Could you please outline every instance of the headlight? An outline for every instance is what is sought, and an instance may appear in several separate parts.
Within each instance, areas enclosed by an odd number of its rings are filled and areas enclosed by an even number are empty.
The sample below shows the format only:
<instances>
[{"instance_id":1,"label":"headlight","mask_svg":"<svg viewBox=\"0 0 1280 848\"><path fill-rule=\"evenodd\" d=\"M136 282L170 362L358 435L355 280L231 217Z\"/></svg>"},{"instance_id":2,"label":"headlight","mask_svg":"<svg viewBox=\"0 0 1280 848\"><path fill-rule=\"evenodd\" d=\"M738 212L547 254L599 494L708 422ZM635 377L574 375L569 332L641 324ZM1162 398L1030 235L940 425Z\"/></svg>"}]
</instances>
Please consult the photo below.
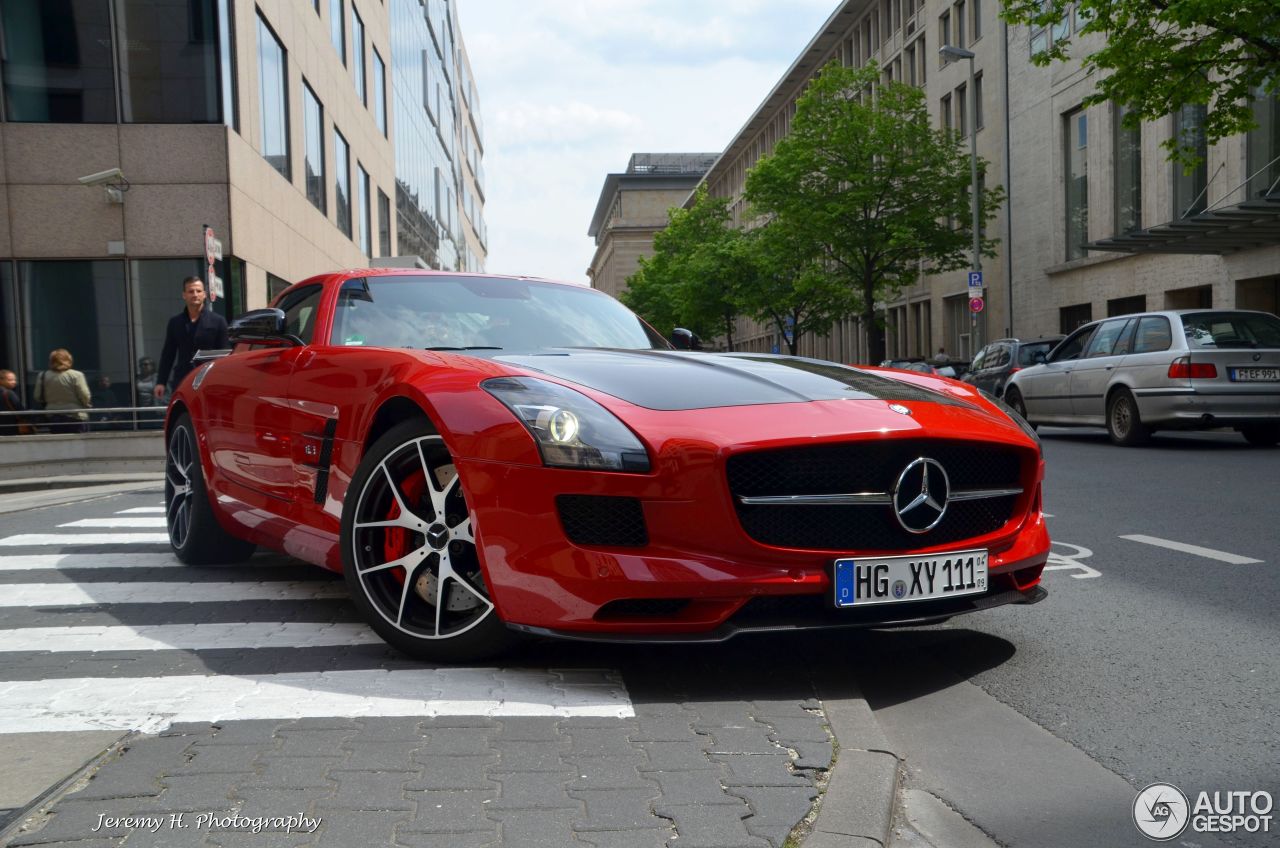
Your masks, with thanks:
<instances>
[{"instance_id":1,"label":"headlight","mask_svg":"<svg viewBox=\"0 0 1280 848\"><path fill-rule=\"evenodd\" d=\"M599 404L581 393L555 383L533 378L505 377L483 381L482 387L509 408L533 435L545 466L636 472L648 472L650 468L647 452L637 437L615 416Z\"/></svg>"},{"instance_id":2,"label":"headlight","mask_svg":"<svg viewBox=\"0 0 1280 848\"><path fill-rule=\"evenodd\" d=\"M1039 446L1041 445L1041 440L1034 428L1026 421L1011 407L1001 399L979 388L980 394L998 408Z\"/></svg>"}]
</instances>

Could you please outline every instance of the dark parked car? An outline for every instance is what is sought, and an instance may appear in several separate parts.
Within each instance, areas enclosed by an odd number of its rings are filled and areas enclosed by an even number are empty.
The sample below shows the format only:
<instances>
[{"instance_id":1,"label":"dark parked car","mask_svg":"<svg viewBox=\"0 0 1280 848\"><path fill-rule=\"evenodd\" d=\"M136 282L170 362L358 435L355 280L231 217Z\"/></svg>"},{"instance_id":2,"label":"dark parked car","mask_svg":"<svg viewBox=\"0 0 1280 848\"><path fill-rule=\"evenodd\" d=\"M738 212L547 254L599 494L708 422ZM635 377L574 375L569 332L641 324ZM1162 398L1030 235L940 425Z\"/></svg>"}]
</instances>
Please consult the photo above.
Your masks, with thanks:
<instances>
[{"instance_id":1,"label":"dark parked car","mask_svg":"<svg viewBox=\"0 0 1280 848\"><path fill-rule=\"evenodd\" d=\"M963 375L962 380L997 397L1002 397L1008 380L1015 372L1035 364L1035 353L1047 354L1065 337L1058 335L1030 340L1022 340L1009 338L996 340L987 345L975 356L967 373Z\"/></svg>"}]
</instances>

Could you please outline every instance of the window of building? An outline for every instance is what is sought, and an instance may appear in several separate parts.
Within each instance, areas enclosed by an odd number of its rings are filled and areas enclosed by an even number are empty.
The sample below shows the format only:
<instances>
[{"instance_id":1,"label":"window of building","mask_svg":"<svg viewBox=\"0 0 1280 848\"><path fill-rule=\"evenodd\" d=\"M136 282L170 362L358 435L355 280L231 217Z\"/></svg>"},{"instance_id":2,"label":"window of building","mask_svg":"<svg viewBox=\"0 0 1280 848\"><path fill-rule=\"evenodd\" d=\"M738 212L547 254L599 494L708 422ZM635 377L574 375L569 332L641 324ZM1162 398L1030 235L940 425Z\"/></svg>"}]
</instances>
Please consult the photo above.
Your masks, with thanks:
<instances>
[{"instance_id":1,"label":"window of building","mask_svg":"<svg viewBox=\"0 0 1280 848\"><path fill-rule=\"evenodd\" d=\"M218 11L212 2L177 4L155 0L115 0L116 24L119 29L121 117L124 122L155 123L220 123L219 80ZM44 6L65 6L46 2Z\"/></svg>"},{"instance_id":2,"label":"window of building","mask_svg":"<svg viewBox=\"0 0 1280 848\"><path fill-rule=\"evenodd\" d=\"M277 297L291 285L289 281L271 273L267 272L268 303L274 302Z\"/></svg>"},{"instance_id":3,"label":"window of building","mask_svg":"<svg viewBox=\"0 0 1280 848\"><path fill-rule=\"evenodd\" d=\"M1135 295L1121 298L1109 299L1107 303L1107 316L1111 317L1146 312L1146 295Z\"/></svg>"},{"instance_id":4,"label":"window of building","mask_svg":"<svg viewBox=\"0 0 1280 848\"><path fill-rule=\"evenodd\" d=\"M967 46L966 35L966 5L965 0L960 0L954 5L955 23L955 46L963 48Z\"/></svg>"},{"instance_id":5,"label":"window of building","mask_svg":"<svg viewBox=\"0 0 1280 848\"><path fill-rule=\"evenodd\" d=\"M962 84L956 88L955 95L955 101L957 117L956 121L958 130L961 135L967 136L969 132L968 119L968 107L967 84Z\"/></svg>"},{"instance_id":6,"label":"window of building","mask_svg":"<svg viewBox=\"0 0 1280 848\"><path fill-rule=\"evenodd\" d=\"M353 2L351 7L352 17L352 68L356 91L362 103L367 105L367 90L365 70L365 28L363 22Z\"/></svg>"},{"instance_id":7,"label":"window of building","mask_svg":"<svg viewBox=\"0 0 1280 848\"><path fill-rule=\"evenodd\" d=\"M1082 111L1078 110L1067 115L1065 121L1066 228L1066 260L1081 258L1086 255L1085 243L1088 239L1088 205L1087 162L1088 144L1087 115Z\"/></svg>"},{"instance_id":8,"label":"window of building","mask_svg":"<svg viewBox=\"0 0 1280 848\"><path fill-rule=\"evenodd\" d=\"M944 333L946 351L953 357L965 361L970 359L973 352L971 343L972 337L971 332L973 320L972 314L969 310L967 293L944 298Z\"/></svg>"},{"instance_id":9,"label":"window of building","mask_svg":"<svg viewBox=\"0 0 1280 848\"><path fill-rule=\"evenodd\" d=\"M953 126L952 120L951 99L951 95L947 94L942 97L940 103L940 121L942 126L946 129L950 130Z\"/></svg>"},{"instance_id":10,"label":"window of building","mask_svg":"<svg viewBox=\"0 0 1280 848\"><path fill-rule=\"evenodd\" d=\"M1030 54L1033 57L1047 50L1049 45L1048 38L1048 30L1042 27L1031 28L1029 40Z\"/></svg>"},{"instance_id":11,"label":"window of building","mask_svg":"<svg viewBox=\"0 0 1280 848\"><path fill-rule=\"evenodd\" d=\"M380 188L378 192L379 224L379 256L392 256L391 237L391 212L390 199Z\"/></svg>"},{"instance_id":12,"label":"window of building","mask_svg":"<svg viewBox=\"0 0 1280 848\"><path fill-rule=\"evenodd\" d=\"M360 218L359 223L359 246L362 252L367 255L371 255L372 246L371 241L371 205L369 176L363 165L357 163L357 207Z\"/></svg>"},{"instance_id":13,"label":"window of building","mask_svg":"<svg viewBox=\"0 0 1280 848\"><path fill-rule=\"evenodd\" d=\"M374 113L376 125L384 137L388 135L386 81L386 70L385 65L376 47L372 49L373 63L373 77Z\"/></svg>"},{"instance_id":14,"label":"window of building","mask_svg":"<svg viewBox=\"0 0 1280 848\"><path fill-rule=\"evenodd\" d=\"M971 36L974 43L982 37L982 25L981 10L982 0L971 0L970 4L971 16Z\"/></svg>"},{"instance_id":15,"label":"window of building","mask_svg":"<svg viewBox=\"0 0 1280 848\"><path fill-rule=\"evenodd\" d=\"M343 0L330 0L329 6L331 38L331 42L344 66L346 65L346 44L345 13Z\"/></svg>"},{"instance_id":16,"label":"window of building","mask_svg":"<svg viewBox=\"0 0 1280 848\"><path fill-rule=\"evenodd\" d=\"M305 166L306 193L308 198L322 213L326 213L326 177L325 172L323 107L309 84L304 79L303 83L304 105Z\"/></svg>"},{"instance_id":17,"label":"window of building","mask_svg":"<svg viewBox=\"0 0 1280 848\"><path fill-rule=\"evenodd\" d=\"M1052 24L1052 37L1054 44L1068 37L1071 31L1071 17L1065 10L1061 20Z\"/></svg>"},{"instance_id":18,"label":"window of building","mask_svg":"<svg viewBox=\"0 0 1280 848\"><path fill-rule=\"evenodd\" d=\"M54 3L37 0L6 0L0 4L0 23L3 27L4 51L0 54L4 83L6 114L9 121L76 123L115 123L117 118L109 0L82 0Z\"/></svg>"},{"instance_id":19,"label":"window of building","mask_svg":"<svg viewBox=\"0 0 1280 848\"><path fill-rule=\"evenodd\" d=\"M1123 118L1131 111L1121 105L1114 109L1114 170L1115 176L1114 213L1116 234L1121 235L1141 229L1142 184L1141 179L1142 162L1141 133L1140 128L1130 129L1123 126Z\"/></svg>"},{"instance_id":20,"label":"window of building","mask_svg":"<svg viewBox=\"0 0 1280 848\"><path fill-rule=\"evenodd\" d=\"M267 22L259 15L258 22L258 47L260 90L261 150L263 157L286 179L291 179L291 168L289 152L289 124L286 67L286 52Z\"/></svg>"},{"instance_id":21,"label":"window of building","mask_svg":"<svg viewBox=\"0 0 1280 848\"><path fill-rule=\"evenodd\" d=\"M1174 196L1174 218L1180 218L1200 213L1206 209L1207 163L1207 146L1203 126L1207 111L1204 105L1189 104L1183 106L1174 116L1174 130L1181 146L1189 146L1201 160L1188 174L1180 164L1173 164Z\"/></svg>"},{"instance_id":22,"label":"window of building","mask_svg":"<svg viewBox=\"0 0 1280 848\"><path fill-rule=\"evenodd\" d=\"M334 132L335 148L335 188L336 222L339 229L349 238L352 234L350 174L350 149L348 143L339 131L335 128Z\"/></svg>"},{"instance_id":23,"label":"window of building","mask_svg":"<svg viewBox=\"0 0 1280 848\"><path fill-rule=\"evenodd\" d=\"M1251 104L1253 116L1259 126L1248 133L1246 138L1249 182L1248 193L1251 198L1280 192L1280 93L1269 96L1260 88L1254 92L1254 99Z\"/></svg>"},{"instance_id":24,"label":"window of building","mask_svg":"<svg viewBox=\"0 0 1280 848\"><path fill-rule=\"evenodd\" d=\"M974 76L974 112L975 126L979 129L984 128L984 108L983 85L983 74L980 72Z\"/></svg>"},{"instance_id":25,"label":"window of building","mask_svg":"<svg viewBox=\"0 0 1280 848\"><path fill-rule=\"evenodd\" d=\"M1059 332L1067 334L1092 321L1092 308L1090 303L1085 303L1060 308L1060 325ZM1079 339L1082 348L1085 339Z\"/></svg>"},{"instance_id":26,"label":"window of building","mask_svg":"<svg viewBox=\"0 0 1280 848\"><path fill-rule=\"evenodd\" d=\"M951 44L951 24L950 11L943 11L939 18L939 41L940 45L945 46ZM945 65L947 58L939 53L939 67Z\"/></svg>"},{"instance_id":27,"label":"window of building","mask_svg":"<svg viewBox=\"0 0 1280 848\"><path fill-rule=\"evenodd\" d=\"M917 74L915 44L914 43L906 48L905 53L905 62L907 70L907 77L906 82L913 86L917 85Z\"/></svg>"}]
</instances>

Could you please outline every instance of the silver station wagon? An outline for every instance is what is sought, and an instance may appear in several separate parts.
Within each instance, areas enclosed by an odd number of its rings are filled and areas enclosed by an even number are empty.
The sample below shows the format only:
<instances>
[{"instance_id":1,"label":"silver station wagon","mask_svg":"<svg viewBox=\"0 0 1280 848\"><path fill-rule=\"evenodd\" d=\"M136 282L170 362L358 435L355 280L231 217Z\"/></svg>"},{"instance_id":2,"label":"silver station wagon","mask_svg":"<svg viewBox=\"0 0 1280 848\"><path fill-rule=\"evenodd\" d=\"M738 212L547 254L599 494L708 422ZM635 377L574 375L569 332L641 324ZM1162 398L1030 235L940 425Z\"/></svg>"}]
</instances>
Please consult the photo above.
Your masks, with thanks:
<instances>
[{"instance_id":1,"label":"silver station wagon","mask_svg":"<svg viewBox=\"0 0 1280 848\"><path fill-rule=\"evenodd\" d=\"M1235 427L1251 445L1273 446L1280 442L1280 318L1266 312L1203 309L1143 313L1105 319L1085 325L1069 335L1046 356L1037 355L1038 364L1015 373L1005 389L1005 401L1033 425L1105 426L1114 444L1141 445L1154 430Z\"/></svg>"}]
</instances>

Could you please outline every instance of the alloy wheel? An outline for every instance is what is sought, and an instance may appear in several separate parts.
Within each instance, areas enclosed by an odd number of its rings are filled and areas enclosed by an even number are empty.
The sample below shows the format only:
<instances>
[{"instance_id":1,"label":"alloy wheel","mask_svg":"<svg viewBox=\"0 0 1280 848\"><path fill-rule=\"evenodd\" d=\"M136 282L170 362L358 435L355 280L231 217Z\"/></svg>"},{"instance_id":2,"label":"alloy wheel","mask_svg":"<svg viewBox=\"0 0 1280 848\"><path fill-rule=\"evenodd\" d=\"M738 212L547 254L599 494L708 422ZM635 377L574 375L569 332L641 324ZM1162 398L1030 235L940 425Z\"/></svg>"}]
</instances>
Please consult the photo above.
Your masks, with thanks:
<instances>
[{"instance_id":1,"label":"alloy wheel","mask_svg":"<svg viewBox=\"0 0 1280 848\"><path fill-rule=\"evenodd\" d=\"M360 589L380 617L398 630L416 639L446 640L471 630L495 612L483 579L475 543L472 519L451 457L439 436L430 435L411 439L390 451L369 476L358 495L351 535L351 552Z\"/></svg>"},{"instance_id":2,"label":"alloy wheel","mask_svg":"<svg viewBox=\"0 0 1280 848\"><path fill-rule=\"evenodd\" d=\"M166 522L171 542L175 548L182 548L186 543L191 528L192 492L191 467L196 458L190 431L184 426L178 426L174 430L169 441L165 470L165 492Z\"/></svg>"}]
</instances>

